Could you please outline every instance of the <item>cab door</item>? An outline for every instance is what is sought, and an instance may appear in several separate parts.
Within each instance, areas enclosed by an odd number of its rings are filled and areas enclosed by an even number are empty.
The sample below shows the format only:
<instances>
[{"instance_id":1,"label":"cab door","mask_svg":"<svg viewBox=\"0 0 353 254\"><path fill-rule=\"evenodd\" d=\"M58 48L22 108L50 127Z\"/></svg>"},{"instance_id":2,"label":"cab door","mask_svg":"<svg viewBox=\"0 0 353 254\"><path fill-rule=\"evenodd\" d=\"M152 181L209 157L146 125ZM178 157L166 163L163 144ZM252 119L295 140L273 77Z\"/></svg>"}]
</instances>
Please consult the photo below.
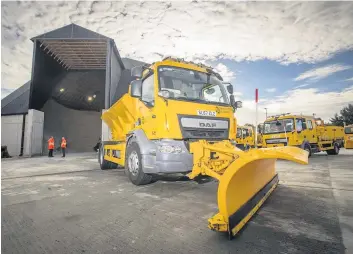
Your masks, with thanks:
<instances>
[{"instance_id":1,"label":"cab door","mask_svg":"<svg viewBox=\"0 0 353 254\"><path fill-rule=\"evenodd\" d=\"M311 119L307 119L306 124L307 129L308 131L308 135L307 137L309 141L311 144L316 143L317 143L317 136L316 131L314 127L315 124L313 120Z\"/></svg>"},{"instance_id":2,"label":"cab door","mask_svg":"<svg viewBox=\"0 0 353 254\"><path fill-rule=\"evenodd\" d=\"M155 101L155 90L154 81L155 75L152 73L143 78L142 85L141 98L138 104L138 110L141 114L139 120L140 120L140 124L149 139L153 139L157 132L156 116Z\"/></svg>"},{"instance_id":3,"label":"cab door","mask_svg":"<svg viewBox=\"0 0 353 254\"><path fill-rule=\"evenodd\" d=\"M300 144L306 141L306 142L310 142L311 135L311 131L308 128L306 118L297 118L296 121L297 127L297 131L299 139Z\"/></svg>"},{"instance_id":4,"label":"cab door","mask_svg":"<svg viewBox=\"0 0 353 254\"><path fill-rule=\"evenodd\" d=\"M301 145L306 139L307 134L306 131L306 124L303 118L296 118L296 129L297 135L298 145Z\"/></svg>"}]
</instances>

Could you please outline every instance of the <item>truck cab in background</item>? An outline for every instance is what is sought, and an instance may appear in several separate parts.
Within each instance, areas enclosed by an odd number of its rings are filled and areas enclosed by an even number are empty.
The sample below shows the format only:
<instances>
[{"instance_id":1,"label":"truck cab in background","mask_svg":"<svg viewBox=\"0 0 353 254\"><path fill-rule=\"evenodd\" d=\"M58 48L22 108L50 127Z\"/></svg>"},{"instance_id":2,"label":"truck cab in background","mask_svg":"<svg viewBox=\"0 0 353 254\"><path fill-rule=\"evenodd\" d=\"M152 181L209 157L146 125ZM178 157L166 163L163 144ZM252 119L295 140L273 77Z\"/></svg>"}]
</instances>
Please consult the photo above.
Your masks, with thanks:
<instances>
[{"instance_id":1,"label":"truck cab in background","mask_svg":"<svg viewBox=\"0 0 353 254\"><path fill-rule=\"evenodd\" d=\"M247 150L251 148L255 147L255 137L253 128L250 126L238 126L237 129L236 139L237 147L242 150Z\"/></svg>"},{"instance_id":2,"label":"truck cab in background","mask_svg":"<svg viewBox=\"0 0 353 254\"><path fill-rule=\"evenodd\" d=\"M344 127L344 147L347 149L353 149L353 123L352 125L348 125Z\"/></svg>"},{"instance_id":3,"label":"truck cab in background","mask_svg":"<svg viewBox=\"0 0 353 254\"><path fill-rule=\"evenodd\" d=\"M317 153L325 150L329 155L335 155L339 153L339 150L343 143L343 128L338 126L328 126L324 124L323 120L310 116L287 114L270 117L264 122L263 137L263 147L294 146L299 147L309 152L309 156L313 153Z\"/></svg>"}]
</instances>

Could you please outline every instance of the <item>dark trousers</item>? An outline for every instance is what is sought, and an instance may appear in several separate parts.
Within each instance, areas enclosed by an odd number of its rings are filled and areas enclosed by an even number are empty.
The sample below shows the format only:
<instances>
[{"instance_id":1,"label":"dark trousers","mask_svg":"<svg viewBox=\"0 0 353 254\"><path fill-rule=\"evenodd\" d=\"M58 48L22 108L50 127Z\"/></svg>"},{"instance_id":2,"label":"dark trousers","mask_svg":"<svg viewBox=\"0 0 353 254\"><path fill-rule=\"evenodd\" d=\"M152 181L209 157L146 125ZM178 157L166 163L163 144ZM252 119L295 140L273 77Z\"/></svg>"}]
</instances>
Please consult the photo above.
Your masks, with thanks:
<instances>
[{"instance_id":1,"label":"dark trousers","mask_svg":"<svg viewBox=\"0 0 353 254\"><path fill-rule=\"evenodd\" d=\"M66 148L61 148L62 150L62 157L65 157L65 152Z\"/></svg>"},{"instance_id":2,"label":"dark trousers","mask_svg":"<svg viewBox=\"0 0 353 254\"><path fill-rule=\"evenodd\" d=\"M49 149L49 152L48 157L53 157L53 149Z\"/></svg>"}]
</instances>

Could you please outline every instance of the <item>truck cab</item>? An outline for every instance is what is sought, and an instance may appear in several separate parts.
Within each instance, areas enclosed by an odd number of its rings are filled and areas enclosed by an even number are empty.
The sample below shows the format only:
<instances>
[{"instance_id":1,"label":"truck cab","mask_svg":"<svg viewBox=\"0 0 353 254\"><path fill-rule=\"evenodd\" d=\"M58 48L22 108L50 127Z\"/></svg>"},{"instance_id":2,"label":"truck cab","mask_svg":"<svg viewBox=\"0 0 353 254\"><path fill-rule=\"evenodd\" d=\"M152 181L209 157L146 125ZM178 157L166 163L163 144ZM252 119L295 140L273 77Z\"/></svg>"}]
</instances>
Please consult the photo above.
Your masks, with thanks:
<instances>
[{"instance_id":1,"label":"truck cab","mask_svg":"<svg viewBox=\"0 0 353 254\"><path fill-rule=\"evenodd\" d=\"M148 66L135 67L132 71L132 76L136 79L131 82L128 93L124 94L115 104L102 115L102 119L109 125L112 132L112 140L108 142L114 146L104 146L105 151L110 147L116 154L114 158L109 158L110 162L123 166L131 159L139 162L145 174L156 174L190 172L193 166L192 156L189 150L189 143L196 140L203 140L216 142L223 141L231 142L235 145L236 121L234 114L235 109L239 107L239 102L234 102L233 87L230 83L224 83L221 76L210 68L201 64L197 64L179 59L167 58ZM101 153L101 164L106 161ZM138 179L132 181L138 183Z\"/></svg>"},{"instance_id":2,"label":"truck cab","mask_svg":"<svg viewBox=\"0 0 353 254\"><path fill-rule=\"evenodd\" d=\"M255 146L255 137L253 128L250 126L238 126L237 128L237 132L236 137L237 147L243 150L246 150L250 148Z\"/></svg>"},{"instance_id":3,"label":"truck cab","mask_svg":"<svg viewBox=\"0 0 353 254\"><path fill-rule=\"evenodd\" d=\"M301 146L304 140L306 140L314 144L317 138L315 129L316 125L313 117L308 117L292 115L284 115L279 117L273 117L268 119L264 122L263 137L263 147L273 147L290 145L293 146Z\"/></svg>"},{"instance_id":4,"label":"truck cab","mask_svg":"<svg viewBox=\"0 0 353 254\"><path fill-rule=\"evenodd\" d=\"M337 133L340 127L336 126L325 126L323 120L309 116L286 114L281 115L268 118L264 123L263 136L263 147L293 146L299 147L309 152L309 157L312 153L316 153L322 151L327 151L328 154L338 154L338 151L341 146L341 140L338 136Z\"/></svg>"}]
</instances>

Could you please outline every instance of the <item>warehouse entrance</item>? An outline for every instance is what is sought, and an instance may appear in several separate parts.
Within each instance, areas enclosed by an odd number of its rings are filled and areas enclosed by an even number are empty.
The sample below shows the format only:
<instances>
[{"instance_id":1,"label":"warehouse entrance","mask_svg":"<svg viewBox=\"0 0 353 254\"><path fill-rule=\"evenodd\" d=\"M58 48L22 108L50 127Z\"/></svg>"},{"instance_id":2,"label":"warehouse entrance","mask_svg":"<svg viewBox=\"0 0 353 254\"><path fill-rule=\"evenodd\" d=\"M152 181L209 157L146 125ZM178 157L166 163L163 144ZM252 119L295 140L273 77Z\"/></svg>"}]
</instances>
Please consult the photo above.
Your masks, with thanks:
<instances>
[{"instance_id":1,"label":"warehouse entrance","mask_svg":"<svg viewBox=\"0 0 353 254\"><path fill-rule=\"evenodd\" d=\"M60 150L60 141L63 136L67 139L67 152L87 152L92 151L102 133L102 127L101 114L103 109L108 108L113 100L113 93L116 89L124 66L115 45L114 40L76 25L72 24L33 38L34 48L32 70L32 79L29 100L29 108L44 112L43 147L45 153L48 139L52 135L55 140L55 148Z\"/></svg>"}]
</instances>

